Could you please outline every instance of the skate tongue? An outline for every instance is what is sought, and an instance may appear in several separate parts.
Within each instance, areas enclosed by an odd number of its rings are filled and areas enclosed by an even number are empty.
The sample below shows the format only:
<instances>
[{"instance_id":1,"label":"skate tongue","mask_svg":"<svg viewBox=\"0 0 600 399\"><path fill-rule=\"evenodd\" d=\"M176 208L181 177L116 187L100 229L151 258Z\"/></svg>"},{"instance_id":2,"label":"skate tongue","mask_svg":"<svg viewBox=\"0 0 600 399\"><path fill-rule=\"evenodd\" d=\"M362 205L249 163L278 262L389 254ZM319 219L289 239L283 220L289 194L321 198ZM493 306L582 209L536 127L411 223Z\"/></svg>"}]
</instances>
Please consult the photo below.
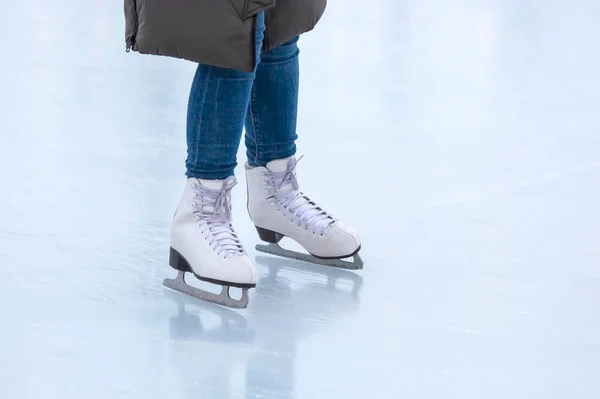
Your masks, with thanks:
<instances>
[{"instance_id":1,"label":"skate tongue","mask_svg":"<svg viewBox=\"0 0 600 399\"><path fill-rule=\"evenodd\" d=\"M283 172L287 170L288 168L288 164L290 160L290 159L294 157L292 156L284 159L276 160L269 162L266 166L269 171L274 172Z\"/></svg>"},{"instance_id":2,"label":"skate tongue","mask_svg":"<svg viewBox=\"0 0 600 399\"><path fill-rule=\"evenodd\" d=\"M230 211L230 204L229 190L236 184L236 180L233 176L223 180L219 180L197 179L201 186L214 192L208 197L212 199L207 202L203 202L202 207L203 211L210 212L215 212L215 209L227 212L223 215L228 215ZM222 209L224 205L226 208ZM231 216L225 216L228 218ZM219 193L214 193L216 191Z\"/></svg>"},{"instance_id":3,"label":"skate tongue","mask_svg":"<svg viewBox=\"0 0 600 399\"><path fill-rule=\"evenodd\" d=\"M221 190L223 186L224 180L213 180L201 179L197 179L202 186L208 189L213 190Z\"/></svg>"}]
</instances>

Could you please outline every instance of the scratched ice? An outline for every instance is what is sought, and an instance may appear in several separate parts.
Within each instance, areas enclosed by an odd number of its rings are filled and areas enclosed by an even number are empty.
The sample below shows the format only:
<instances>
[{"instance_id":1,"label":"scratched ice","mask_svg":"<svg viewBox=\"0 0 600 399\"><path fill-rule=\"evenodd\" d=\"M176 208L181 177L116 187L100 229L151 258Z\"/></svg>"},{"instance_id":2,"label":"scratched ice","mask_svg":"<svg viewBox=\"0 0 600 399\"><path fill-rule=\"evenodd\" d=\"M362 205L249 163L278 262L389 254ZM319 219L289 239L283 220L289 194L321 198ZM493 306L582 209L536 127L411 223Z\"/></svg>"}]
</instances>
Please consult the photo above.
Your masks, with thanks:
<instances>
[{"instance_id":1,"label":"scratched ice","mask_svg":"<svg viewBox=\"0 0 600 399\"><path fill-rule=\"evenodd\" d=\"M261 255L252 249L259 240L246 214L243 172L234 193L234 223L259 268L261 281L245 311L223 309L165 290L160 283L174 272L167 266L170 221L183 185L185 106L194 66L182 61L124 53L122 4L117 1L34 0L3 2L0 50L0 398L23 399L351 398L596 399L600 394L600 20L598 1L350 0L331 3L320 27L301 40L302 79L298 150L306 156L299 166L300 184L309 195L362 233L365 270L355 273L327 269Z\"/></svg>"}]
</instances>

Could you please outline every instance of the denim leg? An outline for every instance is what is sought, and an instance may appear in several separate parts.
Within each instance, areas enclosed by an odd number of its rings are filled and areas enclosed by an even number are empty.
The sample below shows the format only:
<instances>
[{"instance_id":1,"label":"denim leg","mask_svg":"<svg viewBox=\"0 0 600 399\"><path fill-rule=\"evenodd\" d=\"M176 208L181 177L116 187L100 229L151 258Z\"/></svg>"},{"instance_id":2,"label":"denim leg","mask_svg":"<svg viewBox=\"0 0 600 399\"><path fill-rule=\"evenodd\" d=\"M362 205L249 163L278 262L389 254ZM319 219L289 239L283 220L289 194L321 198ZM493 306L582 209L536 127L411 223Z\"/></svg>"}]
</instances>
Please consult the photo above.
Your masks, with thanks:
<instances>
[{"instance_id":1,"label":"denim leg","mask_svg":"<svg viewBox=\"0 0 600 399\"><path fill-rule=\"evenodd\" d=\"M261 61L257 68L245 124L246 130L245 141L248 163L252 166L264 166L272 160L285 158L295 154L296 150L295 142L297 138L296 130L298 101L299 75L298 49L297 44L299 38L295 39L277 48L261 54Z\"/></svg>"},{"instance_id":2,"label":"denim leg","mask_svg":"<svg viewBox=\"0 0 600 399\"><path fill-rule=\"evenodd\" d=\"M207 65L198 65L192 85L188 103L187 118L187 145L186 176L207 179L224 179L234 175L234 170L237 164L236 156L240 143L255 74ZM256 17L256 36L257 62L259 58L265 31L264 18L264 13L259 13Z\"/></svg>"}]
</instances>

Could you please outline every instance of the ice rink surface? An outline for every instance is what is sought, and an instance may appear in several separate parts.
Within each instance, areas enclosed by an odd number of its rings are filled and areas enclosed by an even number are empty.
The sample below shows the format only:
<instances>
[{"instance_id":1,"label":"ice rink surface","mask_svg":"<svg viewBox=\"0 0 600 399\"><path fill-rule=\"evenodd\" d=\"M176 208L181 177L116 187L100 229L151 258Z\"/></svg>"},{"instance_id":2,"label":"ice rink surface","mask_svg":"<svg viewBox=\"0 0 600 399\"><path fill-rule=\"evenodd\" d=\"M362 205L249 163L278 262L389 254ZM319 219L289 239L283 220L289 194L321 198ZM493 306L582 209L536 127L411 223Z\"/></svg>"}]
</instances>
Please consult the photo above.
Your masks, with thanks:
<instances>
[{"instance_id":1,"label":"ice rink surface","mask_svg":"<svg viewBox=\"0 0 600 399\"><path fill-rule=\"evenodd\" d=\"M261 281L245 311L227 310L163 289L162 280L175 274L168 266L169 225L184 183L186 101L195 66L188 62L125 53L122 3L102 0L3 0L0 33L0 398L17 399L367 398L548 399L599 398L600 392L600 2L593 0L412 0L332 1L320 26L301 40L301 97L299 129L299 180L304 192L362 233L364 272L344 272L261 255L253 249L259 240L245 210L245 181L238 168L239 185L234 190L234 224L260 271Z\"/></svg>"}]
</instances>

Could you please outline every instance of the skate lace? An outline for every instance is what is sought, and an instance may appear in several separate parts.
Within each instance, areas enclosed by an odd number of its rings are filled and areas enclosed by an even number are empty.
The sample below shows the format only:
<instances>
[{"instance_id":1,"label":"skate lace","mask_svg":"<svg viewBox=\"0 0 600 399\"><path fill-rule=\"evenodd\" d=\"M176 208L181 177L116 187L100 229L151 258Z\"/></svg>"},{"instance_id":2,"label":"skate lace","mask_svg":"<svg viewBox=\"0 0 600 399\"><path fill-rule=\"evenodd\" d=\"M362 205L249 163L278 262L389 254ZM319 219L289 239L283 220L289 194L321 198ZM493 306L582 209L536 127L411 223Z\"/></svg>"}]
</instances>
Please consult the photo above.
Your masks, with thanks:
<instances>
[{"instance_id":1,"label":"skate lace","mask_svg":"<svg viewBox=\"0 0 600 399\"><path fill-rule=\"evenodd\" d=\"M218 190L212 190L197 184L193 185L195 197L201 197L201 204L193 203L194 212L196 221L200 222L201 232L209 241L209 245L215 250L218 256L223 256L224 259L233 255L241 255L246 253L240 240L235 232L231 223L231 190L238 183L231 179L224 183L222 189Z\"/></svg>"},{"instance_id":2,"label":"skate lace","mask_svg":"<svg viewBox=\"0 0 600 399\"><path fill-rule=\"evenodd\" d=\"M267 181L269 197L272 203L278 206L278 210L283 210L284 217L290 217L290 221L298 220L297 221L299 227L304 226L305 230L311 230L313 234L319 233L320 235L324 234L326 228L335 222L335 219L299 190L296 174L296 168L297 164L302 158L301 156L298 160L291 158L288 163L286 170L281 172L264 172L263 175Z\"/></svg>"}]
</instances>

